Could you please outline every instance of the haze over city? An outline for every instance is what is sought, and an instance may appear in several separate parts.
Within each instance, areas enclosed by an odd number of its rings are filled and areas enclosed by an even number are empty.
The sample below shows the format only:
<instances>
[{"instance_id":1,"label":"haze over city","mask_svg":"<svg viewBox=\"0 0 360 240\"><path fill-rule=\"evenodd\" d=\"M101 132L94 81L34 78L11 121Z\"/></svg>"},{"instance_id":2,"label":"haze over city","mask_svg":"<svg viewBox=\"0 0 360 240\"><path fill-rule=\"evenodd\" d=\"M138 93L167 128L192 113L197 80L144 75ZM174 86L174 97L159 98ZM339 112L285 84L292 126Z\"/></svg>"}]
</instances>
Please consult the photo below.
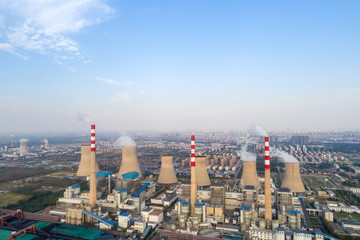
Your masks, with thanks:
<instances>
[{"instance_id":1,"label":"haze over city","mask_svg":"<svg viewBox=\"0 0 360 240\"><path fill-rule=\"evenodd\" d=\"M160 131L201 130L246 130L251 123L257 123L270 130L289 129L339 129L344 130L359 129L360 114L358 110L360 99L360 85L358 64L360 60L359 1L207 1L107 1L97 0L75 1L4 1L0 2L0 83L0 133L25 132L50 132L75 131L87 129L75 119L80 112L94 119L101 131L145 130Z\"/></svg>"}]
</instances>

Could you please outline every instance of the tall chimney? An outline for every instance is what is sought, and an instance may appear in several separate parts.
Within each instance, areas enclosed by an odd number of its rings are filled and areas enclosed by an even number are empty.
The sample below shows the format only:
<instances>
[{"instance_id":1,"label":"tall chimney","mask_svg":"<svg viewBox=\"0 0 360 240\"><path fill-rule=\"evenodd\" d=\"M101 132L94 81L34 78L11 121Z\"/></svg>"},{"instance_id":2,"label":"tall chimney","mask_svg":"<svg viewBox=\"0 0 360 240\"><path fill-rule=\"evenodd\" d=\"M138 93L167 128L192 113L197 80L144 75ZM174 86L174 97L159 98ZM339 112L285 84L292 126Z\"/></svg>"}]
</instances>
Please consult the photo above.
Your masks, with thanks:
<instances>
[{"instance_id":1,"label":"tall chimney","mask_svg":"<svg viewBox=\"0 0 360 240\"><path fill-rule=\"evenodd\" d=\"M89 202L91 207L94 208L96 204L97 197L96 188L96 159L95 152L96 154L95 139L95 126L93 123L91 126L91 145L90 164L90 191Z\"/></svg>"},{"instance_id":2,"label":"tall chimney","mask_svg":"<svg viewBox=\"0 0 360 240\"><path fill-rule=\"evenodd\" d=\"M271 196L270 175L270 165L269 146L269 137L265 137L265 220L268 221L272 221L272 215Z\"/></svg>"},{"instance_id":3,"label":"tall chimney","mask_svg":"<svg viewBox=\"0 0 360 240\"><path fill-rule=\"evenodd\" d=\"M194 209L196 201L197 192L196 179L196 172L195 149L195 137L193 134L191 137L191 199L190 197L191 203L191 216L195 215L194 214Z\"/></svg>"}]
</instances>

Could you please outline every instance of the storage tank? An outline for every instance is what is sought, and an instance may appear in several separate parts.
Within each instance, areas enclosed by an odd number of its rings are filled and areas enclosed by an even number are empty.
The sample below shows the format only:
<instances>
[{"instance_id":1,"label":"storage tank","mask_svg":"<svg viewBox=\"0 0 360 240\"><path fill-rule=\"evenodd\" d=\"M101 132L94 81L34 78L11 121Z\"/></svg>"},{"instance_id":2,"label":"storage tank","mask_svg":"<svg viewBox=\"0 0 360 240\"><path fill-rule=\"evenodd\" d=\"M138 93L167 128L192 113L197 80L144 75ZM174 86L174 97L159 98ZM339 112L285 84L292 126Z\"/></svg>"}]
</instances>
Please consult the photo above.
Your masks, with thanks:
<instances>
[{"instance_id":1,"label":"storage tank","mask_svg":"<svg viewBox=\"0 0 360 240\"><path fill-rule=\"evenodd\" d=\"M181 202L181 214L187 215L187 213L188 215L190 211L189 207L189 203L187 202Z\"/></svg>"},{"instance_id":2,"label":"storage tank","mask_svg":"<svg viewBox=\"0 0 360 240\"><path fill-rule=\"evenodd\" d=\"M185 227L185 225L186 215L180 214L182 215L178 215L179 226L181 227Z\"/></svg>"}]
</instances>

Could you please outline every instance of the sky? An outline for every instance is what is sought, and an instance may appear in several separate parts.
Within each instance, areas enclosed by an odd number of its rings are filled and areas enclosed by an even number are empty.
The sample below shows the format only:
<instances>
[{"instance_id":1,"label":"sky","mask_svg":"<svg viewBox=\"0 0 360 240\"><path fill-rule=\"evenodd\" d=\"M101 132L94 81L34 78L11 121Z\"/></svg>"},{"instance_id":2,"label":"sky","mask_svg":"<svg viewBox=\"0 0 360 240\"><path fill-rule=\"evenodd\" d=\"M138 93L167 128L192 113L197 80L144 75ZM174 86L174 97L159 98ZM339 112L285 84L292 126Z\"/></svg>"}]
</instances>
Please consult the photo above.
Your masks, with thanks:
<instances>
[{"instance_id":1,"label":"sky","mask_svg":"<svg viewBox=\"0 0 360 240\"><path fill-rule=\"evenodd\" d=\"M293 129L335 129L344 130L359 129L360 115L360 2L321 0L290 1L260 0L256 1L220 0L141 0L0 0L0 133L33 132L62 132L81 131L88 128L76 119L79 114L84 114L93 120L101 131L128 131L137 130L160 131L246 130L253 122L268 130Z\"/></svg>"}]
</instances>

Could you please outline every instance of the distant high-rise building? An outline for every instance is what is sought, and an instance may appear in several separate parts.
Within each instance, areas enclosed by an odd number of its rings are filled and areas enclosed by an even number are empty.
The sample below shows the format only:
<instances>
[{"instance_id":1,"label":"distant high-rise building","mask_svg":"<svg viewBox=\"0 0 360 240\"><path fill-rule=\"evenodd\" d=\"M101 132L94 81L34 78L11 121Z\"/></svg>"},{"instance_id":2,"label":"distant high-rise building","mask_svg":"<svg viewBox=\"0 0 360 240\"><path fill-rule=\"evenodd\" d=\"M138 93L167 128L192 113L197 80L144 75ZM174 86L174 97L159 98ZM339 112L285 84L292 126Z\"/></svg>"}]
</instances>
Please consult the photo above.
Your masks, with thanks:
<instances>
[{"instance_id":1,"label":"distant high-rise building","mask_svg":"<svg viewBox=\"0 0 360 240\"><path fill-rule=\"evenodd\" d=\"M292 143L290 144L297 145L309 145L310 141L310 140L309 136L292 136L290 142Z\"/></svg>"}]
</instances>

